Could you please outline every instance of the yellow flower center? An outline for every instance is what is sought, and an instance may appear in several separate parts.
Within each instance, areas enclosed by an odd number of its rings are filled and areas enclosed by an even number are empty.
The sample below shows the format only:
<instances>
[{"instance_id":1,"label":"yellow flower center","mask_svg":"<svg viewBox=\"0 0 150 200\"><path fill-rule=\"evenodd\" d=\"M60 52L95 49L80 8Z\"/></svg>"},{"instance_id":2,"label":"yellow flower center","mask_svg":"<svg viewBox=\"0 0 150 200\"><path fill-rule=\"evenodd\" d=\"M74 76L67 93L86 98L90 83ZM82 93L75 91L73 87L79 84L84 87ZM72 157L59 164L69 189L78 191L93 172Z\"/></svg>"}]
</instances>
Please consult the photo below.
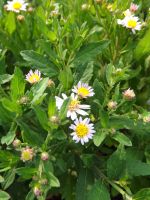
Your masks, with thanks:
<instances>
[{"instance_id":1,"label":"yellow flower center","mask_svg":"<svg viewBox=\"0 0 150 200\"><path fill-rule=\"evenodd\" d=\"M40 80L40 76L37 74L32 74L28 79L29 82L31 83L35 83L39 81Z\"/></svg>"},{"instance_id":2,"label":"yellow flower center","mask_svg":"<svg viewBox=\"0 0 150 200\"><path fill-rule=\"evenodd\" d=\"M134 20L132 19L128 21L128 27L133 28L135 28L137 26L137 22Z\"/></svg>"},{"instance_id":3,"label":"yellow flower center","mask_svg":"<svg viewBox=\"0 0 150 200\"><path fill-rule=\"evenodd\" d=\"M80 103L78 100L71 100L69 107L70 108L68 109L72 111L77 109Z\"/></svg>"},{"instance_id":4,"label":"yellow flower center","mask_svg":"<svg viewBox=\"0 0 150 200\"><path fill-rule=\"evenodd\" d=\"M28 151L26 151L26 150L22 152L22 160L26 161L31 160L32 160L32 152Z\"/></svg>"},{"instance_id":5,"label":"yellow flower center","mask_svg":"<svg viewBox=\"0 0 150 200\"><path fill-rule=\"evenodd\" d=\"M89 90L87 88L83 87L82 87L78 89L78 95L82 95L80 96L85 97L89 95Z\"/></svg>"},{"instance_id":6,"label":"yellow flower center","mask_svg":"<svg viewBox=\"0 0 150 200\"><path fill-rule=\"evenodd\" d=\"M81 123L77 125L76 128L76 133L79 138L82 138L87 135L89 131L88 127L84 124Z\"/></svg>"},{"instance_id":7,"label":"yellow flower center","mask_svg":"<svg viewBox=\"0 0 150 200\"><path fill-rule=\"evenodd\" d=\"M15 2L13 5L13 8L17 10L21 10L20 9L22 6L23 5L19 2Z\"/></svg>"}]
</instances>

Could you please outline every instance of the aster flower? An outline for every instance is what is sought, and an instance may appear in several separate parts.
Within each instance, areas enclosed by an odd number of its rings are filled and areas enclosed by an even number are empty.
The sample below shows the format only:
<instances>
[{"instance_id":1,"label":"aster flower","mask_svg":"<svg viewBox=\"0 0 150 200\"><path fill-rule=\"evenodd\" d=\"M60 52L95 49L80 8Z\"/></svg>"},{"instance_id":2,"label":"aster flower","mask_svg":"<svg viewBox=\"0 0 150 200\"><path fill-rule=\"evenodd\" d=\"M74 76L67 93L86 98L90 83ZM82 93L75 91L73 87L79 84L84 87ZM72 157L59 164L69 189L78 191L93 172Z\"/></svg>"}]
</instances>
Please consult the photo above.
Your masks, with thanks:
<instances>
[{"instance_id":1,"label":"aster flower","mask_svg":"<svg viewBox=\"0 0 150 200\"><path fill-rule=\"evenodd\" d=\"M18 13L21 11L26 11L26 6L29 4L24 2L26 1L24 0L11 0L13 1L8 1L6 5L7 6L7 10L10 11L12 11Z\"/></svg>"},{"instance_id":2,"label":"aster flower","mask_svg":"<svg viewBox=\"0 0 150 200\"><path fill-rule=\"evenodd\" d=\"M80 80L79 82L76 87L75 85L74 88L73 87L72 91L82 98L86 98L94 95L93 88L88 85L87 83L82 83Z\"/></svg>"},{"instance_id":3,"label":"aster flower","mask_svg":"<svg viewBox=\"0 0 150 200\"><path fill-rule=\"evenodd\" d=\"M73 139L76 143L81 142L82 145L85 145L83 144L89 142L90 139L92 139L93 135L95 132L94 128L92 123L90 123L90 119L89 118L85 118L84 120L80 117L79 119L77 118L74 123L75 124L72 124L69 128L73 130L73 133L71 133L71 136L73 136Z\"/></svg>"},{"instance_id":4,"label":"aster flower","mask_svg":"<svg viewBox=\"0 0 150 200\"><path fill-rule=\"evenodd\" d=\"M132 16L127 16L122 20L118 19L117 22L118 24L123 26L124 27L131 29L134 34L136 30L141 30L141 26L142 26L141 22L139 22L139 18L135 16L134 16L130 15Z\"/></svg>"},{"instance_id":5,"label":"aster flower","mask_svg":"<svg viewBox=\"0 0 150 200\"><path fill-rule=\"evenodd\" d=\"M83 110L90 109L90 106L88 105L83 104L83 106L78 99L78 96L73 93L71 95L71 100L69 106L68 105L67 117L71 117L72 120L75 120L77 118L77 114L84 116L88 115L88 113ZM60 110L62 105L63 105L64 99L65 101L68 97L64 94L62 94L62 97L64 98L57 97L56 95L55 99L56 97L56 105L58 109L59 110Z\"/></svg>"},{"instance_id":6,"label":"aster flower","mask_svg":"<svg viewBox=\"0 0 150 200\"><path fill-rule=\"evenodd\" d=\"M21 160L24 162L29 161L33 159L34 153L33 149L29 147L25 147L27 148L23 148L21 152Z\"/></svg>"},{"instance_id":7,"label":"aster flower","mask_svg":"<svg viewBox=\"0 0 150 200\"><path fill-rule=\"evenodd\" d=\"M42 79L41 76L41 72L37 70L36 69L34 73L31 69L28 74L26 76L26 80L30 83L32 84L38 82Z\"/></svg>"}]
</instances>

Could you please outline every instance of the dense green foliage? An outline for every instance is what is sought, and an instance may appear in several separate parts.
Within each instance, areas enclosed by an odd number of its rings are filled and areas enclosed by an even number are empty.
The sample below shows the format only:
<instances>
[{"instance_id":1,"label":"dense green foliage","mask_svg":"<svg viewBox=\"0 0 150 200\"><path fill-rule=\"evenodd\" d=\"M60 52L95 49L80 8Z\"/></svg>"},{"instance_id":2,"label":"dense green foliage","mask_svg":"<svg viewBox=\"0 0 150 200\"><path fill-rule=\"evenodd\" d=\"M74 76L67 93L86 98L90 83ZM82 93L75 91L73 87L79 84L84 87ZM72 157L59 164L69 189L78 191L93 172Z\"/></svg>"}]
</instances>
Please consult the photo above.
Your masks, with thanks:
<instances>
[{"instance_id":1,"label":"dense green foliage","mask_svg":"<svg viewBox=\"0 0 150 200\"><path fill-rule=\"evenodd\" d=\"M0 7L0 137L0 182L1 186L0 195L0 200L18 200L22 199L29 200L37 199L42 200L60 195L63 200L108 200L112 199L137 200L150 200L150 99L150 76L150 10L150 0L138 0L133 2L139 5L136 15L141 23L141 30L136 30L134 34L129 28L124 27L117 23L117 19L123 19L125 10L129 9L132 0L86 0L60 0L56 2L49 0L36 0L28 1L27 10L19 13L8 11L5 5L8 1L0 0ZM69 128L73 121L67 117L67 112L70 105L70 95L73 87L77 85L79 81L89 84L94 90L95 95L88 98L82 99L82 103L90 105L91 109L87 111L96 131L92 139L83 145L72 140L71 132ZM31 70L40 70L42 79L36 83L31 84L26 80L26 74ZM58 111L55 96L61 97L62 92L69 96ZM125 93L131 87L131 96ZM26 149L28 155L22 154Z\"/></svg>"}]
</instances>

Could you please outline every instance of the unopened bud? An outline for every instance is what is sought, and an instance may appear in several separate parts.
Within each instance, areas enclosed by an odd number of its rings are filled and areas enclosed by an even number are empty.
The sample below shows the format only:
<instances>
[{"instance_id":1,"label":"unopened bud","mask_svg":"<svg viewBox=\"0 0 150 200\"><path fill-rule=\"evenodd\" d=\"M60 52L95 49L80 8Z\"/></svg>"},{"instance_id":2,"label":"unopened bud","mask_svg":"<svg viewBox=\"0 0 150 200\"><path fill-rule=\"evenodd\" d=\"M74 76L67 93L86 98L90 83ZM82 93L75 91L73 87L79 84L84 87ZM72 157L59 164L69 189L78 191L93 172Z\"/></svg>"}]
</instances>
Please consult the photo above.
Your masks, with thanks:
<instances>
[{"instance_id":1,"label":"unopened bud","mask_svg":"<svg viewBox=\"0 0 150 200\"><path fill-rule=\"evenodd\" d=\"M35 186L33 190L35 196L39 197L42 193L41 190L38 186Z\"/></svg>"},{"instance_id":2,"label":"unopened bud","mask_svg":"<svg viewBox=\"0 0 150 200\"><path fill-rule=\"evenodd\" d=\"M31 13L35 10L34 9L33 7L29 7L27 11L30 13Z\"/></svg>"},{"instance_id":3,"label":"unopened bud","mask_svg":"<svg viewBox=\"0 0 150 200\"><path fill-rule=\"evenodd\" d=\"M26 18L22 15L18 15L17 18L18 21L23 22L25 19Z\"/></svg>"},{"instance_id":4,"label":"unopened bud","mask_svg":"<svg viewBox=\"0 0 150 200\"><path fill-rule=\"evenodd\" d=\"M49 154L46 152L42 152L41 154L41 158L43 161L47 161L49 158Z\"/></svg>"},{"instance_id":5,"label":"unopened bud","mask_svg":"<svg viewBox=\"0 0 150 200\"><path fill-rule=\"evenodd\" d=\"M19 139L15 139L13 142L13 146L16 148L20 146L21 145L21 141Z\"/></svg>"},{"instance_id":6,"label":"unopened bud","mask_svg":"<svg viewBox=\"0 0 150 200\"><path fill-rule=\"evenodd\" d=\"M81 8L83 9L81 10L89 10L90 6L89 4L82 4Z\"/></svg>"},{"instance_id":7,"label":"unopened bud","mask_svg":"<svg viewBox=\"0 0 150 200\"><path fill-rule=\"evenodd\" d=\"M58 116L51 116L50 121L51 122L57 124L59 123L59 119Z\"/></svg>"},{"instance_id":8,"label":"unopened bud","mask_svg":"<svg viewBox=\"0 0 150 200\"><path fill-rule=\"evenodd\" d=\"M137 4L131 3L130 8L131 13L132 12L136 12L138 10L139 6Z\"/></svg>"},{"instance_id":9,"label":"unopened bud","mask_svg":"<svg viewBox=\"0 0 150 200\"><path fill-rule=\"evenodd\" d=\"M56 85L55 84L53 80L51 79L49 79L48 82L48 87L52 87Z\"/></svg>"},{"instance_id":10,"label":"unopened bud","mask_svg":"<svg viewBox=\"0 0 150 200\"><path fill-rule=\"evenodd\" d=\"M111 109L116 109L117 107L117 102L115 101L110 101L109 103L108 101L107 107L108 105L108 109L113 110Z\"/></svg>"},{"instance_id":11,"label":"unopened bud","mask_svg":"<svg viewBox=\"0 0 150 200\"><path fill-rule=\"evenodd\" d=\"M127 100L131 100L135 98L135 94L133 89L132 91L130 88L126 90L123 92L123 97Z\"/></svg>"},{"instance_id":12,"label":"unopened bud","mask_svg":"<svg viewBox=\"0 0 150 200\"><path fill-rule=\"evenodd\" d=\"M145 116L144 118L143 116L143 120L145 123L149 123L150 121L150 116Z\"/></svg>"},{"instance_id":13,"label":"unopened bud","mask_svg":"<svg viewBox=\"0 0 150 200\"><path fill-rule=\"evenodd\" d=\"M46 179L42 179L39 181L41 185L47 185L48 184L48 180L45 178Z\"/></svg>"},{"instance_id":14,"label":"unopened bud","mask_svg":"<svg viewBox=\"0 0 150 200\"><path fill-rule=\"evenodd\" d=\"M21 97L21 98L18 102L21 104L27 104L29 102L29 98L26 96L25 96Z\"/></svg>"}]
</instances>

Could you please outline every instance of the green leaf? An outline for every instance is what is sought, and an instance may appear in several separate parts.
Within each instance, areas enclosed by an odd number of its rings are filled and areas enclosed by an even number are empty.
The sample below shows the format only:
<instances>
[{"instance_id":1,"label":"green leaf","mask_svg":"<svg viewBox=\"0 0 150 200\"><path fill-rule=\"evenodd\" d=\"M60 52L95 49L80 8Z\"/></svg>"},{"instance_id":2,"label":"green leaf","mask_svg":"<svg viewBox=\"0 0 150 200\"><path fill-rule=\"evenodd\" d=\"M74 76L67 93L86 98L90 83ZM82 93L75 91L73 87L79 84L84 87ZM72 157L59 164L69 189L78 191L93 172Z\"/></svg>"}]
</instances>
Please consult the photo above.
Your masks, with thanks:
<instances>
[{"instance_id":1,"label":"green leaf","mask_svg":"<svg viewBox=\"0 0 150 200\"><path fill-rule=\"evenodd\" d=\"M56 111L56 102L55 97L51 96L49 100L48 107L48 114L49 118L52 116L54 116Z\"/></svg>"},{"instance_id":2,"label":"green leaf","mask_svg":"<svg viewBox=\"0 0 150 200\"><path fill-rule=\"evenodd\" d=\"M42 146L40 145L44 142L43 138L39 132L36 132L31 129L31 127L26 124L22 122L18 122L18 124L20 127L22 131L22 137L24 141L33 146Z\"/></svg>"},{"instance_id":3,"label":"green leaf","mask_svg":"<svg viewBox=\"0 0 150 200\"><path fill-rule=\"evenodd\" d=\"M15 20L16 16L14 13L15 12L10 12L7 14L6 21L5 25L7 30L9 34L11 34L15 31L16 27L16 24Z\"/></svg>"},{"instance_id":4,"label":"green leaf","mask_svg":"<svg viewBox=\"0 0 150 200\"><path fill-rule=\"evenodd\" d=\"M100 122L102 126L102 127L107 128L108 128L109 118L108 113L106 111L102 110L101 109L99 113L100 117Z\"/></svg>"},{"instance_id":5,"label":"green leaf","mask_svg":"<svg viewBox=\"0 0 150 200\"><path fill-rule=\"evenodd\" d=\"M88 83L91 79L93 75L93 62L92 62L88 64L81 78L81 81L84 83Z\"/></svg>"},{"instance_id":6,"label":"green leaf","mask_svg":"<svg viewBox=\"0 0 150 200\"><path fill-rule=\"evenodd\" d=\"M113 136L113 140L114 139L120 143L121 144L128 146L132 146L132 143L130 139L125 135L120 132L118 132Z\"/></svg>"},{"instance_id":7,"label":"green leaf","mask_svg":"<svg viewBox=\"0 0 150 200\"><path fill-rule=\"evenodd\" d=\"M34 174L35 175L37 173L37 169L32 167L22 167L17 169L16 168L16 173L24 179L27 180L32 178Z\"/></svg>"},{"instance_id":8,"label":"green leaf","mask_svg":"<svg viewBox=\"0 0 150 200\"><path fill-rule=\"evenodd\" d=\"M133 197L133 200L150 200L150 188L145 188L143 189L142 189L136 193Z\"/></svg>"},{"instance_id":9,"label":"green leaf","mask_svg":"<svg viewBox=\"0 0 150 200\"><path fill-rule=\"evenodd\" d=\"M58 72L57 71L56 67L46 58L44 57L40 54L32 50L24 50L26 51L21 51L21 55L25 61L26 60L29 64L29 65L33 65L32 68L40 70L41 72L49 77L51 77L56 76Z\"/></svg>"},{"instance_id":10,"label":"green leaf","mask_svg":"<svg viewBox=\"0 0 150 200\"><path fill-rule=\"evenodd\" d=\"M42 80L32 87L31 92L33 92L33 98L31 102L31 104L37 105L39 103L38 100L44 95L44 91L45 91L48 85L48 80L50 79L47 78L46 78L42 79Z\"/></svg>"},{"instance_id":11,"label":"green leaf","mask_svg":"<svg viewBox=\"0 0 150 200\"><path fill-rule=\"evenodd\" d=\"M113 72L114 66L112 64L108 64L106 68L106 79L109 85L109 86L113 86L114 85L113 76Z\"/></svg>"},{"instance_id":12,"label":"green leaf","mask_svg":"<svg viewBox=\"0 0 150 200\"><path fill-rule=\"evenodd\" d=\"M8 74L3 74L1 75L0 76L0 85L3 84L7 83L8 82L12 79L13 76Z\"/></svg>"},{"instance_id":13,"label":"green leaf","mask_svg":"<svg viewBox=\"0 0 150 200\"><path fill-rule=\"evenodd\" d=\"M89 191L87 196L88 196L87 200L111 200L110 195L107 188L104 184L103 182L99 181L97 181L92 187L90 191Z\"/></svg>"},{"instance_id":14,"label":"green leaf","mask_svg":"<svg viewBox=\"0 0 150 200\"><path fill-rule=\"evenodd\" d=\"M3 144L7 144L8 145L12 143L16 135L16 130L17 128L14 122L12 122L11 127L9 131L5 137L4 135L1 139L1 143Z\"/></svg>"},{"instance_id":15,"label":"green leaf","mask_svg":"<svg viewBox=\"0 0 150 200\"><path fill-rule=\"evenodd\" d=\"M4 182L4 179L1 175L0 178L0 183Z\"/></svg>"},{"instance_id":16,"label":"green leaf","mask_svg":"<svg viewBox=\"0 0 150 200\"><path fill-rule=\"evenodd\" d=\"M101 145L102 141L103 142L107 135L106 131L101 130L97 131L94 135L93 140L94 143L97 147Z\"/></svg>"},{"instance_id":17,"label":"green leaf","mask_svg":"<svg viewBox=\"0 0 150 200\"><path fill-rule=\"evenodd\" d=\"M21 112L21 106L15 101L11 101L11 100L7 98L4 98L0 101L2 101L2 105L4 106L4 109L5 107L8 111L20 114Z\"/></svg>"},{"instance_id":18,"label":"green leaf","mask_svg":"<svg viewBox=\"0 0 150 200\"><path fill-rule=\"evenodd\" d=\"M11 96L12 100L16 101L17 100L23 96L24 95L25 87L25 78L22 72L19 68L15 68L14 75L11 82L10 88L11 92Z\"/></svg>"},{"instance_id":19,"label":"green leaf","mask_svg":"<svg viewBox=\"0 0 150 200\"><path fill-rule=\"evenodd\" d=\"M150 45L149 40L150 36L149 38L150 34L150 29L149 29L141 40L139 40L139 42L136 47L135 50L134 55L137 60L141 59L142 57L148 55L150 52Z\"/></svg>"},{"instance_id":20,"label":"green leaf","mask_svg":"<svg viewBox=\"0 0 150 200\"><path fill-rule=\"evenodd\" d=\"M61 70L58 78L63 87L64 92L65 91L71 88L72 86L73 81L73 77L71 69L68 67L69 68L65 68L62 72Z\"/></svg>"},{"instance_id":21,"label":"green leaf","mask_svg":"<svg viewBox=\"0 0 150 200\"><path fill-rule=\"evenodd\" d=\"M34 200L35 198L35 196L32 190L30 190L30 191L27 195L25 200Z\"/></svg>"},{"instance_id":22,"label":"green leaf","mask_svg":"<svg viewBox=\"0 0 150 200\"><path fill-rule=\"evenodd\" d=\"M47 172L49 173L47 173L50 184L51 187L60 187L60 183L58 179L57 180L57 176L56 178L53 173L49 171Z\"/></svg>"},{"instance_id":23,"label":"green leaf","mask_svg":"<svg viewBox=\"0 0 150 200\"><path fill-rule=\"evenodd\" d=\"M104 101L104 89L103 84L96 79L93 84L93 88L94 88L95 95L94 96L96 100L97 98L102 105Z\"/></svg>"},{"instance_id":24,"label":"green leaf","mask_svg":"<svg viewBox=\"0 0 150 200\"><path fill-rule=\"evenodd\" d=\"M15 169L12 170L11 168L11 170L7 172L5 176L5 180L2 184L3 189L5 190L14 182L15 178L15 173L16 173Z\"/></svg>"},{"instance_id":25,"label":"green leaf","mask_svg":"<svg viewBox=\"0 0 150 200\"><path fill-rule=\"evenodd\" d=\"M1 190L0 191L0 200L9 200L10 199L10 195L7 193Z\"/></svg>"},{"instance_id":26,"label":"green leaf","mask_svg":"<svg viewBox=\"0 0 150 200\"><path fill-rule=\"evenodd\" d=\"M45 111L41 108L42 107L37 106L35 107L34 108L35 112L38 119L41 125L44 129L48 131L49 130L48 123L48 118Z\"/></svg>"},{"instance_id":27,"label":"green leaf","mask_svg":"<svg viewBox=\"0 0 150 200\"><path fill-rule=\"evenodd\" d=\"M90 43L85 46L81 47L81 48L78 53L77 53L75 58L73 62L79 64L87 63L91 61L93 61L93 59L105 49L108 47L109 43L109 41L108 40L104 40L99 42L94 43Z\"/></svg>"},{"instance_id":28,"label":"green leaf","mask_svg":"<svg viewBox=\"0 0 150 200\"><path fill-rule=\"evenodd\" d=\"M62 104L60 111L59 112L59 118L62 120L66 118L69 104L70 104L70 98L68 98L63 102L63 106Z\"/></svg>"}]
</instances>

